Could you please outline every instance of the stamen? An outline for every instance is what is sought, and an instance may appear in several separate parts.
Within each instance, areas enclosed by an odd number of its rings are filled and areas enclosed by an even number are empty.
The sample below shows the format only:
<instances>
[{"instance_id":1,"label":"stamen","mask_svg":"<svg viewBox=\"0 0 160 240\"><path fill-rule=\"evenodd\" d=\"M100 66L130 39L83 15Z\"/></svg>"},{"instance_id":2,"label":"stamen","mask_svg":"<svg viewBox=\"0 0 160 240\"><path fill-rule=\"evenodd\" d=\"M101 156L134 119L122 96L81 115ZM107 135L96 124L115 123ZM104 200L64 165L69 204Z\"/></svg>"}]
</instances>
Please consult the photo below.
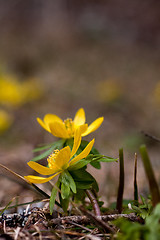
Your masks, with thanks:
<instances>
[{"instance_id":1,"label":"stamen","mask_svg":"<svg viewBox=\"0 0 160 240\"><path fill-rule=\"evenodd\" d=\"M57 149L55 150L54 151L54 152L48 156L47 160L48 162L49 168L53 168L56 157L59 152L59 150Z\"/></svg>"},{"instance_id":2,"label":"stamen","mask_svg":"<svg viewBox=\"0 0 160 240\"><path fill-rule=\"evenodd\" d=\"M68 119L64 120L64 123L67 131L70 137L73 137L74 133L74 123L71 118L66 118Z\"/></svg>"}]
</instances>

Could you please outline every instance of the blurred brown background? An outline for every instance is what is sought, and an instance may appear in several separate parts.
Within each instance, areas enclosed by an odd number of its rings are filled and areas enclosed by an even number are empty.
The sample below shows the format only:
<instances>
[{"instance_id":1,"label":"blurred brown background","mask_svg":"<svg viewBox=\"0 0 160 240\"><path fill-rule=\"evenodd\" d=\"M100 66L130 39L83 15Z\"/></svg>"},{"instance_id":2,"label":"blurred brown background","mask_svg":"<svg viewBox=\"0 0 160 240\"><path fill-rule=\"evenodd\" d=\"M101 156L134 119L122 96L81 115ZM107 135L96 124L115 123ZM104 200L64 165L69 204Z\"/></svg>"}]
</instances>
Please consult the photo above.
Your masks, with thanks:
<instances>
[{"instance_id":1,"label":"blurred brown background","mask_svg":"<svg viewBox=\"0 0 160 240\"><path fill-rule=\"evenodd\" d=\"M88 124L100 116L104 116L105 120L100 129L87 137L88 141L95 136L96 140L95 145L102 154L117 157L119 148L124 147L126 179L125 198L133 198L133 175L134 153L138 152L138 177L140 193L147 194L148 186L141 163L139 152L140 143L146 143L155 168L158 181L160 181L159 166L159 160L160 156L159 143L145 137L140 131L144 131L160 137L160 29L160 2L152 0L141 1L109 0L74 1L70 0L30 0L26 1L20 0L0 0L0 82L9 75L21 84L26 83L32 79L32 99L28 93L28 99L18 105L6 104L4 101L0 102L0 109L9 113L12 119L12 124L1 133L0 144L0 162L23 176L31 172L26 163L32 158L32 149L39 143L47 143L56 140L36 123L36 117L42 117L47 113L53 113L58 115L62 118L73 117L76 111L81 107L85 109ZM117 194L118 174L118 164L114 163L104 164L101 171L90 169L101 184L100 192L104 199L112 201ZM1 170L1 180L4 184L0 194L1 206L9 200L5 191L11 190L11 184L14 184L11 196L23 195L24 188L16 183L12 183L7 173ZM38 97L33 97L34 93L39 92ZM29 197L33 193L25 193Z\"/></svg>"}]
</instances>

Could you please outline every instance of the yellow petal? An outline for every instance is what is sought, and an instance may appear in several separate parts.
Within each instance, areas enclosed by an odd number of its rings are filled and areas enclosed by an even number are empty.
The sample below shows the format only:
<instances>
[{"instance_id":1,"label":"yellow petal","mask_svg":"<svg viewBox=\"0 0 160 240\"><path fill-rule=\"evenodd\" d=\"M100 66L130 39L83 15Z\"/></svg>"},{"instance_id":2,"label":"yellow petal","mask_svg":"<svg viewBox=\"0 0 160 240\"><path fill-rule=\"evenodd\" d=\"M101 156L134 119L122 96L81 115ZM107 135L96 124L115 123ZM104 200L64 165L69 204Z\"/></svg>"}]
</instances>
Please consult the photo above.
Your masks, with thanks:
<instances>
[{"instance_id":1,"label":"yellow petal","mask_svg":"<svg viewBox=\"0 0 160 240\"><path fill-rule=\"evenodd\" d=\"M56 156L55 162L57 166L58 165L59 168L64 169L68 167L68 164L71 157L71 151L69 146L68 146L64 147L64 148L60 150Z\"/></svg>"},{"instance_id":2,"label":"yellow petal","mask_svg":"<svg viewBox=\"0 0 160 240\"><path fill-rule=\"evenodd\" d=\"M85 112L83 108L80 108L75 115L74 122L75 126L79 126L84 124L85 122Z\"/></svg>"},{"instance_id":3,"label":"yellow petal","mask_svg":"<svg viewBox=\"0 0 160 240\"><path fill-rule=\"evenodd\" d=\"M80 127L75 130L74 138L73 149L72 147L71 158L73 157L73 156L77 151L81 143L81 128Z\"/></svg>"},{"instance_id":4,"label":"yellow petal","mask_svg":"<svg viewBox=\"0 0 160 240\"><path fill-rule=\"evenodd\" d=\"M86 147L80 154L70 161L69 165L72 165L82 159L86 157L90 152L93 146L95 140L94 139L90 142L89 143Z\"/></svg>"},{"instance_id":5,"label":"yellow petal","mask_svg":"<svg viewBox=\"0 0 160 240\"><path fill-rule=\"evenodd\" d=\"M86 132L83 133L82 136L85 136L89 134L99 128L102 123L104 119L105 118L101 117L95 120L95 121L90 124Z\"/></svg>"},{"instance_id":6,"label":"yellow petal","mask_svg":"<svg viewBox=\"0 0 160 240\"><path fill-rule=\"evenodd\" d=\"M49 126L43 122L40 118L37 118L38 123L43 127L46 131L51 132Z\"/></svg>"},{"instance_id":7,"label":"yellow petal","mask_svg":"<svg viewBox=\"0 0 160 240\"><path fill-rule=\"evenodd\" d=\"M52 176L47 178L36 176L31 175L25 176L24 177L28 182L32 183L41 184L39 183L44 183L49 181L55 177L59 174L61 173L59 171L58 173Z\"/></svg>"},{"instance_id":8,"label":"yellow petal","mask_svg":"<svg viewBox=\"0 0 160 240\"><path fill-rule=\"evenodd\" d=\"M84 134L85 130L86 132L88 128L88 124L84 124L78 127L79 128L81 129L81 136L83 132Z\"/></svg>"},{"instance_id":9,"label":"yellow petal","mask_svg":"<svg viewBox=\"0 0 160 240\"><path fill-rule=\"evenodd\" d=\"M57 116L58 115L50 114L46 114L44 117L44 122L49 125L49 123L53 122L57 121L55 122L59 122L63 123L62 119Z\"/></svg>"},{"instance_id":10,"label":"yellow petal","mask_svg":"<svg viewBox=\"0 0 160 240\"><path fill-rule=\"evenodd\" d=\"M44 175L48 175L53 174L59 171L60 169L55 166L55 168L50 169L50 168L43 166L35 162L31 161L27 163L29 164L28 165L34 170L39 173Z\"/></svg>"},{"instance_id":11,"label":"yellow petal","mask_svg":"<svg viewBox=\"0 0 160 240\"><path fill-rule=\"evenodd\" d=\"M69 136L65 127L64 123L58 122L52 122L54 123L50 123L49 126L51 133L55 136L61 138L69 138Z\"/></svg>"}]
</instances>

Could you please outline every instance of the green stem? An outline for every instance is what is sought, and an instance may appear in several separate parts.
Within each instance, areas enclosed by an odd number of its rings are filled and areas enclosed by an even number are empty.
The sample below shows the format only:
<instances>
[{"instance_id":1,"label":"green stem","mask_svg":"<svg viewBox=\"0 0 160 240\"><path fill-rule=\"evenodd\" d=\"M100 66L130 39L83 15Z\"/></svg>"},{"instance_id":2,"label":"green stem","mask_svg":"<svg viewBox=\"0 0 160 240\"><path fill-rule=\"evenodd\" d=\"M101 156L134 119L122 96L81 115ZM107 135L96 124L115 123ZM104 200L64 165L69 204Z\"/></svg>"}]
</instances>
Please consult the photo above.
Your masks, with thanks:
<instances>
[{"instance_id":1,"label":"green stem","mask_svg":"<svg viewBox=\"0 0 160 240\"><path fill-rule=\"evenodd\" d=\"M153 206L154 206L160 202L160 194L158 186L154 173L150 160L148 155L147 150L145 145L143 145L140 147L140 151L144 167L146 175L148 179L150 190L152 197Z\"/></svg>"}]
</instances>

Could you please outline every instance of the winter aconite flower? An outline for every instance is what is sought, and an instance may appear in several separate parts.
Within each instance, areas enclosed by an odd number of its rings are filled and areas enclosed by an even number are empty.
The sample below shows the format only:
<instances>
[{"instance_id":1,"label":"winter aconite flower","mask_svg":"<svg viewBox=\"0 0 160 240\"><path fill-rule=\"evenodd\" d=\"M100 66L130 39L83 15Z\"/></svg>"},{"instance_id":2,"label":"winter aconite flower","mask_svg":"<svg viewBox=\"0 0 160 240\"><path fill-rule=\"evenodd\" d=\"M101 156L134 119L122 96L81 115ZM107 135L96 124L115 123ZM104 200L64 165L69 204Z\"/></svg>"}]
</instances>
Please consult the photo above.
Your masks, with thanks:
<instances>
[{"instance_id":1,"label":"winter aconite flower","mask_svg":"<svg viewBox=\"0 0 160 240\"><path fill-rule=\"evenodd\" d=\"M43 175L52 175L48 177L47 178L43 177L29 175L24 177L28 182L33 183L44 183L49 181L66 170L68 169L79 161L87 157L90 152L94 143L94 139L88 143L86 147L79 155L75 155L81 143L81 129L77 128L75 132L74 138L74 142L72 151L68 145L60 150L56 150L49 156L47 160L48 162L48 167L43 166L37 163L32 161L28 162L28 165L34 170L39 173Z\"/></svg>"},{"instance_id":2,"label":"winter aconite flower","mask_svg":"<svg viewBox=\"0 0 160 240\"><path fill-rule=\"evenodd\" d=\"M86 119L85 116L85 112L83 108L80 108L77 112L73 120L70 118L67 119L63 121L63 120L56 115L52 114L46 114L44 117L43 121L39 118L37 118L38 123L46 130L51 133L55 136L61 138L65 138L65 139L73 137L75 132L77 128L81 127L82 136L85 136L96 130L98 128L99 128L102 123L104 118L102 117L98 118L88 126L88 124L85 124Z\"/></svg>"}]
</instances>

